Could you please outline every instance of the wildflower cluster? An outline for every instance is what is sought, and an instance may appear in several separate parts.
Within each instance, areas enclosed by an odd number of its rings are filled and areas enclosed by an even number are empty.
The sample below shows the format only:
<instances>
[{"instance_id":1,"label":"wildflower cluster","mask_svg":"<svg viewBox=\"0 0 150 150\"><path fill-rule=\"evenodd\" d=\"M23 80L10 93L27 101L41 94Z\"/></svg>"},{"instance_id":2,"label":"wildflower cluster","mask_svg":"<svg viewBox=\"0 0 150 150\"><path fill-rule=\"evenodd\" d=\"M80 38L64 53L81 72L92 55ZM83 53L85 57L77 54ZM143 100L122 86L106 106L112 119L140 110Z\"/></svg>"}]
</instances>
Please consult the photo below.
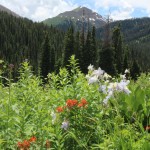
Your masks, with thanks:
<instances>
[{"instance_id":1,"label":"wildflower cluster","mask_svg":"<svg viewBox=\"0 0 150 150\"><path fill-rule=\"evenodd\" d=\"M60 106L56 108L56 111L59 113L66 111L64 110L68 111L68 109L70 113L71 110L74 110L78 108L83 108L87 107L88 101L87 103L86 99L82 98L81 101L79 101L75 99L69 99L66 101L66 105L64 106ZM67 130L69 126L69 121L67 119L63 119L65 120L62 122L61 128L65 130ZM53 112L52 115L53 113L52 117L53 116L52 118L54 119L52 121L53 123L56 118L56 114L55 116Z\"/></svg>"},{"instance_id":2,"label":"wildflower cluster","mask_svg":"<svg viewBox=\"0 0 150 150\"><path fill-rule=\"evenodd\" d=\"M31 143L36 141L37 140L36 137L32 136L34 137L32 137L28 140L24 140L23 142L19 142L17 143L17 147L21 150L27 150L31 147L30 146Z\"/></svg>"},{"instance_id":3,"label":"wildflower cluster","mask_svg":"<svg viewBox=\"0 0 150 150\"><path fill-rule=\"evenodd\" d=\"M98 83L100 85L99 90L101 92L105 94L106 94L106 96L104 100L103 101L104 104L107 104L108 100L113 96L115 92L123 92L127 94L129 94L132 92L128 89L127 85L131 82L130 81L126 79L126 76L129 72L130 71L126 69L125 72L125 74L120 76L121 78L122 79L118 82L115 82L115 79L114 79L103 70L100 67L96 70L95 71L93 65L91 65L87 68L89 69L89 74L87 75L86 76L87 79L89 84L96 83Z\"/></svg>"},{"instance_id":4,"label":"wildflower cluster","mask_svg":"<svg viewBox=\"0 0 150 150\"><path fill-rule=\"evenodd\" d=\"M66 102L66 106L60 106L56 108L56 111L59 113L63 112L65 109L72 109L76 107L80 108L81 107L86 107L88 103L87 103L86 99L82 98L80 102L78 100L74 99L68 99Z\"/></svg>"}]
</instances>

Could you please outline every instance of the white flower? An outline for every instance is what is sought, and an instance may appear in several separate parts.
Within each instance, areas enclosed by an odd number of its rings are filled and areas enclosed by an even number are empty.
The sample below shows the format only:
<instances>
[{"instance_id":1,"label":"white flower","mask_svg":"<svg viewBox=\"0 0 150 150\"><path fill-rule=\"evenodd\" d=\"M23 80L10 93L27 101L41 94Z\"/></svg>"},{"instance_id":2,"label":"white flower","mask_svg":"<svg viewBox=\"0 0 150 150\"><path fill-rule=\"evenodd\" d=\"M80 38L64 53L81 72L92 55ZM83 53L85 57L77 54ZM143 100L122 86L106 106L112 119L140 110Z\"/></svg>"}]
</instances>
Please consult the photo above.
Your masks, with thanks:
<instances>
[{"instance_id":1,"label":"white flower","mask_svg":"<svg viewBox=\"0 0 150 150\"><path fill-rule=\"evenodd\" d=\"M107 96L103 101L104 104L106 105L108 102L109 98Z\"/></svg>"},{"instance_id":2,"label":"white flower","mask_svg":"<svg viewBox=\"0 0 150 150\"><path fill-rule=\"evenodd\" d=\"M107 93L106 89L106 85L103 85L99 87L99 91L103 92L105 95Z\"/></svg>"},{"instance_id":3,"label":"white flower","mask_svg":"<svg viewBox=\"0 0 150 150\"><path fill-rule=\"evenodd\" d=\"M93 73L93 75L95 75L99 77L103 75L104 73L104 72L99 66L98 70L94 70Z\"/></svg>"},{"instance_id":4,"label":"white flower","mask_svg":"<svg viewBox=\"0 0 150 150\"><path fill-rule=\"evenodd\" d=\"M120 78L124 80L126 79L126 75L120 75Z\"/></svg>"},{"instance_id":5,"label":"white flower","mask_svg":"<svg viewBox=\"0 0 150 150\"><path fill-rule=\"evenodd\" d=\"M95 76L91 77L90 76L88 83L89 81L89 85L90 84L97 82L98 82L98 78Z\"/></svg>"},{"instance_id":6,"label":"white flower","mask_svg":"<svg viewBox=\"0 0 150 150\"><path fill-rule=\"evenodd\" d=\"M84 77L88 80L89 80L90 76L88 74Z\"/></svg>"},{"instance_id":7,"label":"white flower","mask_svg":"<svg viewBox=\"0 0 150 150\"><path fill-rule=\"evenodd\" d=\"M56 119L56 113L52 112L51 111L52 121L52 123L53 125Z\"/></svg>"},{"instance_id":8,"label":"white flower","mask_svg":"<svg viewBox=\"0 0 150 150\"><path fill-rule=\"evenodd\" d=\"M62 129L67 130L69 126L69 122L67 121L63 121L61 127Z\"/></svg>"},{"instance_id":9,"label":"white flower","mask_svg":"<svg viewBox=\"0 0 150 150\"><path fill-rule=\"evenodd\" d=\"M131 92L126 86L123 90L125 93L129 95Z\"/></svg>"},{"instance_id":10,"label":"white flower","mask_svg":"<svg viewBox=\"0 0 150 150\"><path fill-rule=\"evenodd\" d=\"M130 73L130 71L131 70L127 69L125 70L125 74Z\"/></svg>"},{"instance_id":11,"label":"white flower","mask_svg":"<svg viewBox=\"0 0 150 150\"><path fill-rule=\"evenodd\" d=\"M88 69L89 71L93 71L94 70L94 66L90 64L88 67Z\"/></svg>"},{"instance_id":12,"label":"white flower","mask_svg":"<svg viewBox=\"0 0 150 150\"><path fill-rule=\"evenodd\" d=\"M105 73L104 72L104 77L106 80L111 78L111 76L109 74Z\"/></svg>"},{"instance_id":13,"label":"white flower","mask_svg":"<svg viewBox=\"0 0 150 150\"><path fill-rule=\"evenodd\" d=\"M109 83L108 88L108 92L111 91L115 91L117 86L117 83L115 82L113 83Z\"/></svg>"},{"instance_id":14,"label":"white flower","mask_svg":"<svg viewBox=\"0 0 150 150\"><path fill-rule=\"evenodd\" d=\"M119 81L121 82L117 84L117 88L115 88L119 91L122 91L126 93L126 94L130 94L131 92L127 87L127 85L131 82L129 80L125 81L121 80L123 81Z\"/></svg>"},{"instance_id":15,"label":"white flower","mask_svg":"<svg viewBox=\"0 0 150 150\"><path fill-rule=\"evenodd\" d=\"M110 91L106 97L103 101L104 104L107 104L109 99L112 97L113 93L113 91Z\"/></svg>"}]
</instances>

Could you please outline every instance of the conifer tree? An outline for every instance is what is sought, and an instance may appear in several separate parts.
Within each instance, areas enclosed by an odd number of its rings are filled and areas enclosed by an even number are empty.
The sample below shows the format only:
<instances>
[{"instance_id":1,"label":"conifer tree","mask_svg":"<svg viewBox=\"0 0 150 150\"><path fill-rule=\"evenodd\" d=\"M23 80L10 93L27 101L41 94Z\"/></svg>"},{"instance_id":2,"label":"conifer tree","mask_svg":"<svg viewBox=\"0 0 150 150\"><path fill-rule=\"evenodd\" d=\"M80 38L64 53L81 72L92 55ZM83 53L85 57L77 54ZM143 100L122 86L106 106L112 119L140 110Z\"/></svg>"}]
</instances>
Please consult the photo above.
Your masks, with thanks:
<instances>
[{"instance_id":1,"label":"conifer tree","mask_svg":"<svg viewBox=\"0 0 150 150\"><path fill-rule=\"evenodd\" d=\"M41 61L41 74L45 79L50 71L50 47L48 34L46 34L45 40L43 44L43 51Z\"/></svg>"},{"instance_id":2,"label":"conifer tree","mask_svg":"<svg viewBox=\"0 0 150 150\"><path fill-rule=\"evenodd\" d=\"M65 36L64 46L63 59L63 66L66 66L70 57L74 54L74 30L72 25L68 30Z\"/></svg>"},{"instance_id":3,"label":"conifer tree","mask_svg":"<svg viewBox=\"0 0 150 150\"><path fill-rule=\"evenodd\" d=\"M116 70L114 62L114 51L113 47L109 46L110 47L103 47L101 51L100 52L100 59L99 66L109 74L114 76L115 74L116 76Z\"/></svg>"},{"instance_id":4,"label":"conifer tree","mask_svg":"<svg viewBox=\"0 0 150 150\"><path fill-rule=\"evenodd\" d=\"M82 30L82 32L80 36L79 44L79 48L80 54L79 62L81 69L81 70L83 73L85 69L84 64L84 60L85 46L85 39L84 30Z\"/></svg>"},{"instance_id":5,"label":"conifer tree","mask_svg":"<svg viewBox=\"0 0 150 150\"><path fill-rule=\"evenodd\" d=\"M140 68L136 60L135 61L134 59L133 64L131 68L131 77L133 80L137 80L137 79L140 74Z\"/></svg>"},{"instance_id":6,"label":"conifer tree","mask_svg":"<svg viewBox=\"0 0 150 150\"><path fill-rule=\"evenodd\" d=\"M114 59L114 49L111 45L110 36L110 27L109 22L109 18L108 16L107 24L105 26L105 37L103 46L101 51L100 52L100 57L99 66L109 74L112 75L116 75L116 71Z\"/></svg>"},{"instance_id":7,"label":"conifer tree","mask_svg":"<svg viewBox=\"0 0 150 150\"><path fill-rule=\"evenodd\" d=\"M97 56L96 43L96 33L95 29L96 31L95 26L93 26L91 36L91 60L92 58L91 63L92 64L95 66L96 66Z\"/></svg>"},{"instance_id":8,"label":"conifer tree","mask_svg":"<svg viewBox=\"0 0 150 150\"><path fill-rule=\"evenodd\" d=\"M82 62L83 68L83 72L86 73L87 73L88 69L87 71L87 66L88 68L89 64L92 64L92 58L91 43L91 33L88 29L88 31L85 44L85 48L83 52L83 57L84 55L83 60L83 64Z\"/></svg>"},{"instance_id":9,"label":"conifer tree","mask_svg":"<svg viewBox=\"0 0 150 150\"><path fill-rule=\"evenodd\" d=\"M118 73L122 73L123 69L124 54L123 49L122 42L122 38L120 30L120 25L118 25L118 26L114 28L113 33L112 39L114 50L115 53L114 53L116 68Z\"/></svg>"},{"instance_id":10,"label":"conifer tree","mask_svg":"<svg viewBox=\"0 0 150 150\"><path fill-rule=\"evenodd\" d=\"M79 48L79 43L80 35L79 31L77 31L75 37L75 42L74 46L75 54L76 59L80 59L81 56Z\"/></svg>"},{"instance_id":11,"label":"conifer tree","mask_svg":"<svg viewBox=\"0 0 150 150\"><path fill-rule=\"evenodd\" d=\"M50 72L56 71L55 70L55 50L54 46L51 45L50 48Z\"/></svg>"},{"instance_id":12,"label":"conifer tree","mask_svg":"<svg viewBox=\"0 0 150 150\"><path fill-rule=\"evenodd\" d=\"M129 68L129 66L128 62L129 64L127 54L125 54L123 65L123 72L124 70Z\"/></svg>"}]
</instances>

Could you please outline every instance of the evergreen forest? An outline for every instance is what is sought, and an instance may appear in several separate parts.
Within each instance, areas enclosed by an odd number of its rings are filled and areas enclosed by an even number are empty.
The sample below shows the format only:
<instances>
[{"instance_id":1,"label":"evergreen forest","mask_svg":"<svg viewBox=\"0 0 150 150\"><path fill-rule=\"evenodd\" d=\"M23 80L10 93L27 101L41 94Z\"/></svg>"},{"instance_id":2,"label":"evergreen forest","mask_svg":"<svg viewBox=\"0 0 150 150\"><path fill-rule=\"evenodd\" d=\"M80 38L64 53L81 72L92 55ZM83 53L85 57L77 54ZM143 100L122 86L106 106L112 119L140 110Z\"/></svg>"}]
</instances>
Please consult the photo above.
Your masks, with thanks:
<instances>
[{"instance_id":1,"label":"evergreen forest","mask_svg":"<svg viewBox=\"0 0 150 150\"><path fill-rule=\"evenodd\" d=\"M1 26L0 31L0 59L9 64L14 64L14 71L13 75L15 79L17 76L17 70L20 63L27 59L31 64L33 66L33 70L35 74L44 76L45 78L49 72L58 72L59 68L66 66L71 55L75 54L76 58L79 60L79 64L80 68L83 73L87 73L87 67L90 63L96 66L101 66L105 70L112 75L116 75L122 73L125 69L130 68L131 70L135 70L134 67L138 67L137 71L131 74L138 74L141 72L147 72L150 67L149 56L149 50L148 41L149 37L147 33L150 28L146 28L148 23L149 23L149 19L145 18L141 20L143 21L137 20L143 22L144 29L136 35L129 34L129 36L126 36L129 31L125 30L130 26L130 24L134 24L134 21L130 23L132 21L127 20L123 22L111 23L108 22L101 30L97 30L94 26L90 27L85 30L84 23L82 26L82 30L76 32L71 24L66 32L52 26L47 26L42 23L34 22L26 18L17 18L11 15L1 11L0 16L0 22ZM139 26L138 26L133 30L139 30ZM98 32L102 37L97 37Z\"/></svg>"}]
</instances>

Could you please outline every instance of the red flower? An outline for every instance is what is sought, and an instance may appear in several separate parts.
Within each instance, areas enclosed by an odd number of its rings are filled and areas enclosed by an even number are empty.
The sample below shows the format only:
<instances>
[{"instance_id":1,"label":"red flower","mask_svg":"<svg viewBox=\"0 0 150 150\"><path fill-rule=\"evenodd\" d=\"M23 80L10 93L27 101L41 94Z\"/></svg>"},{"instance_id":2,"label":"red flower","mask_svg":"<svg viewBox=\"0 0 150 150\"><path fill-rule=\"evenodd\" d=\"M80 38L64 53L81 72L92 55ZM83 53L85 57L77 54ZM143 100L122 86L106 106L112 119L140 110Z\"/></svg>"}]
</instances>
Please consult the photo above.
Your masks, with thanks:
<instances>
[{"instance_id":1,"label":"red flower","mask_svg":"<svg viewBox=\"0 0 150 150\"><path fill-rule=\"evenodd\" d=\"M66 103L66 104L68 108L72 108L72 107L77 105L78 103L78 101L74 99L75 100L68 99Z\"/></svg>"},{"instance_id":2,"label":"red flower","mask_svg":"<svg viewBox=\"0 0 150 150\"><path fill-rule=\"evenodd\" d=\"M84 104L80 103L79 102L78 107L83 107L83 105Z\"/></svg>"},{"instance_id":3,"label":"red flower","mask_svg":"<svg viewBox=\"0 0 150 150\"><path fill-rule=\"evenodd\" d=\"M35 138L34 136L30 138L29 141L30 142L35 142L36 140L36 136Z\"/></svg>"},{"instance_id":4,"label":"red flower","mask_svg":"<svg viewBox=\"0 0 150 150\"><path fill-rule=\"evenodd\" d=\"M30 146L30 142L28 140L24 140L23 143L24 148L29 148Z\"/></svg>"},{"instance_id":5,"label":"red flower","mask_svg":"<svg viewBox=\"0 0 150 150\"><path fill-rule=\"evenodd\" d=\"M30 142L27 140L22 141L24 142L18 142L17 146L19 146L17 147L23 150L25 150L29 149L30 145Z\"/></svg>"},{"instance_id":6,"label":"red flower","mask_svg":"<svg viewBox=\"0 0 150 150\"><path fill-rule=\"evenodd\" d=\"M60 106L56 108L56 111L60 113L61 112L63 112L63 107Z\"/></svg>"},{"instance_id":7,"label":"red flower","mask_svg":"<svg viewBox=\"0 0 150 150\"><path fill-rule=\"evenodd\" d=\"M88 104L86 100L83 98L82 97L80 104L79 102L78 107L84 107Z\"/></svg>"},{"instance_id":8,"label":"red flower","mask_svg":"<svg viewBox=\"0 0 150 150\"><path fill-rule=\"evenodd\" d=\"M18 142L17 144L18 148L23 148L23 143L22 142Z\"/></svg>"},{"instance_id":9,"label":"red flower","mask_svg":"<svg viewBox=\"0 0 150 150\"><path fill-rule=\"evenodd\" d=\"M81 102L83 105L84 106L88 104L86 100L83 98L82 97Z\"/></svg>"}]
</instances>

